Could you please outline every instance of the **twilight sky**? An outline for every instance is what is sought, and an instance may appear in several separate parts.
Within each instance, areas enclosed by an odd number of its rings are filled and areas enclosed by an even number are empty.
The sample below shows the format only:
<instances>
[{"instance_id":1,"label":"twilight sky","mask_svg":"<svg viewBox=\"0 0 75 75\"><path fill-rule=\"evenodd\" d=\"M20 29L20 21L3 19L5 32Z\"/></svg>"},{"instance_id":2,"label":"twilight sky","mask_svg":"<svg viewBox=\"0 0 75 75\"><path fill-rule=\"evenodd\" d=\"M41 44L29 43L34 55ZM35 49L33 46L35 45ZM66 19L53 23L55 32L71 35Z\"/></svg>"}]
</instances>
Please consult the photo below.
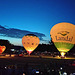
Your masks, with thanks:
<instances>
[{"instance_id":1,"label":"twilight sky","mask_svg":"<svg viewBox=\"0 0 75 75\"><path fill-rule=\"evenodd\" d=\"M40 43L44 43L47 44L50 40L50 29L56 24L62 22L68 22L74 24L75 24L75 0L0 0L0 39L4 39L9 40L9 42L15 45L22 45L22 37L27 34L31 34L29 33L37 35L40 39Z\"/></svg>"}]
</instances>

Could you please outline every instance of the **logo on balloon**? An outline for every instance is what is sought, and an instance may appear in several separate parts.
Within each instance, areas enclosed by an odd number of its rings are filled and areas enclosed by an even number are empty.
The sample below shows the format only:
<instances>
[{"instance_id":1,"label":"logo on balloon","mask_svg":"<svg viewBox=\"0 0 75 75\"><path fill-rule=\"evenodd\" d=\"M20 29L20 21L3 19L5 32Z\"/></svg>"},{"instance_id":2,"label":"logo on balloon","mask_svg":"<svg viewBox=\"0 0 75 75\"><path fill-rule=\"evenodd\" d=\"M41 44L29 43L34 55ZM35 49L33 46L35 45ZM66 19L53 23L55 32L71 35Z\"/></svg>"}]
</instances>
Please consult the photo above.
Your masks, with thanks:
<instances>
[{"instance_id":1,"label":"logo on balloon","mask_svg":"<svg viewBox=\"0 0 75 75\"><path fill-rule=\"evenodd\" d=\"M66 41L70 41L71 42L73 38L74 37L70 37L65 35L69 34L69 32L67 31L61 31L56 34L61 34L62 36L58 37L60 36L55 36L55 37L57 41L61 40ZM67 37L63 37L65 36L66 36Z\"/></svg>"},{"instance_id":2,"label":"logo on balloon","mask_svg":"<svg viewBox=\"0 0 75 75\"><path fill-rule=\"evenodd\" d=\"M71 38L67 36L68 37L61 37L55 36L57 41L61 40L64 41L70 41L71 42L73 38L72 36Z\"/></svg>"},{"instance_id":3,"label":"logo on balloon","mask_svg":"<svg viewBox=\"0 0 75 75\"><path fill-rule=\"evenodd\" d=\"M68 34L70 33L67 31L62 31L57 33L60 34L63 36L67 35Z\"/></svg>"}]
</instances>

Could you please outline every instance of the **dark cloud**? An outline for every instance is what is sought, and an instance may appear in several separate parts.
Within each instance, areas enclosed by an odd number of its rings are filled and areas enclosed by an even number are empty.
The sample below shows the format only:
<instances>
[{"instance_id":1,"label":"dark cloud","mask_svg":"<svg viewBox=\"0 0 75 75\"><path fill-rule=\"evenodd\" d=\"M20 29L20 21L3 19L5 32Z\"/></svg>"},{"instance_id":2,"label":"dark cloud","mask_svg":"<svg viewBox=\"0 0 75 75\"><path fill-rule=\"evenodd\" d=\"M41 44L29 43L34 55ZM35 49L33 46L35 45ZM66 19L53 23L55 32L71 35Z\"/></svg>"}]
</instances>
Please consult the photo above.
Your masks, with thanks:
<instances>
[{"instance_id":1,"label":"dark cloud","mask_svg":"<svg viewBox=\"0 0 75 75\"><path fill-rule=\"evenodd\" d=\"M46 37L45 34L36 32L31 32L26 30L22 30L13 28L8 28L0 25L0 36L5 36L15 38L22 38L24 35L29 34L34 34L40 38L40 40L45 41L43 38L44 37Z\"/></svg>"}]
</instances>

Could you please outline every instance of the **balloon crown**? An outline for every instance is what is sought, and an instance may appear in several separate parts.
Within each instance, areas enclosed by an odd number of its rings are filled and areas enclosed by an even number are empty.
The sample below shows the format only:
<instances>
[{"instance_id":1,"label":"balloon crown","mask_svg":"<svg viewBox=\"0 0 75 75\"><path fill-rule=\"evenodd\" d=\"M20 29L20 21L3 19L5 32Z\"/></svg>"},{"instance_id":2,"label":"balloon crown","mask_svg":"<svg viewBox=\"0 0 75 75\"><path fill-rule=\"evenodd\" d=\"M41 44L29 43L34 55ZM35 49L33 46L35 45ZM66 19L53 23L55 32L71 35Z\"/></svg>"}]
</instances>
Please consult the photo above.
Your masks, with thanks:
<instances>
[{"instance_id":1,"label":"balloon crown","mask_svg":"<svg viewBox=\"0 0 75 75\"><path fill-rule=\"evenodd\" d=\"M30 36L34 36L38 37L36 35L32 34L27 34L24 36L28 36L26 35Z\"/></svg>"}]
</instances>

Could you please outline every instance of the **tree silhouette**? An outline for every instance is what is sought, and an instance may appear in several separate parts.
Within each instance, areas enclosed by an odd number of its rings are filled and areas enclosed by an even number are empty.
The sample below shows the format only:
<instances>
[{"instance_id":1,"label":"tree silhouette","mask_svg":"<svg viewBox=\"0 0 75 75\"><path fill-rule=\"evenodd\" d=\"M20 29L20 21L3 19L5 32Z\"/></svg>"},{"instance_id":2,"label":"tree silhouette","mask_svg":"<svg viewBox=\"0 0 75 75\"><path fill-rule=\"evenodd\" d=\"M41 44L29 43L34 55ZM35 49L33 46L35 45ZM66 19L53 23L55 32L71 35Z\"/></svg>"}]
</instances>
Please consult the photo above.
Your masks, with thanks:
<instances>
[{"instance_id":1,"label":"tree silhouette","mask_svg":"<svg viewBox=\"0 0 75 75\"><path fill-rule=\"evenodd\" d=\"M7 40L0 39L0 45L2 46L6 46L6 51L5 49L4 53L11 53L11 50L10 50L12 46L12 44L9 44L11 43Z\"/></svg>"}]
</instances>

